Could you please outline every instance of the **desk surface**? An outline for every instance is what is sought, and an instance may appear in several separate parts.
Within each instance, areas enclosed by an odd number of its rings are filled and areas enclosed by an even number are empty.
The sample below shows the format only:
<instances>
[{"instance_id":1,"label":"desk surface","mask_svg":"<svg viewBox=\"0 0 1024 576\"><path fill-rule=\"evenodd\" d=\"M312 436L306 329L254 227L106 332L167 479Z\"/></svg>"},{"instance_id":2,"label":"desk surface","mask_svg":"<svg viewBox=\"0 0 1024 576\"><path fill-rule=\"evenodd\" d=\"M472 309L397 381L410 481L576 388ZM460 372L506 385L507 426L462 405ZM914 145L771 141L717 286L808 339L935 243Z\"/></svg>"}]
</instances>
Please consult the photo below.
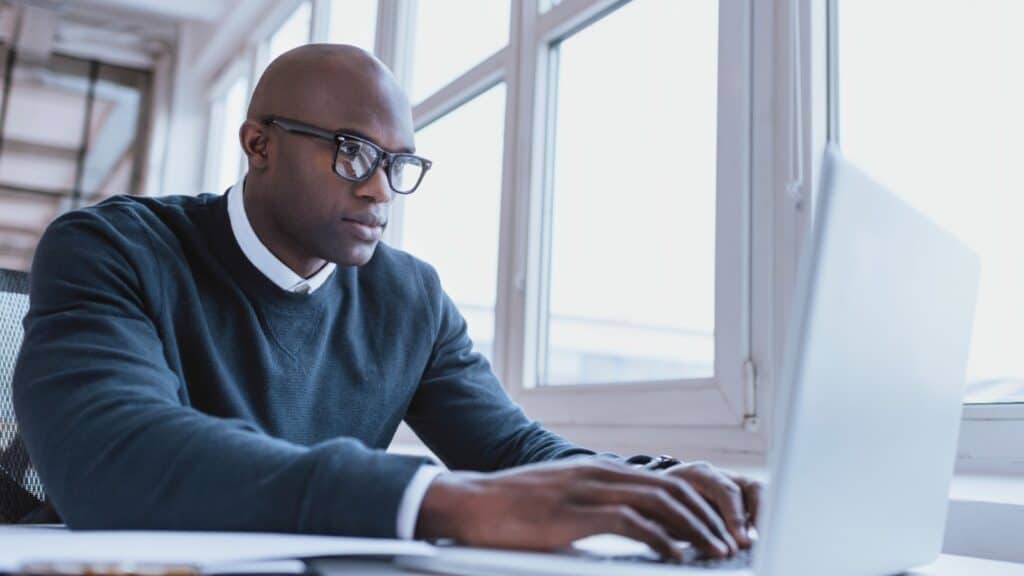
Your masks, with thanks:
<instances>
[{"instance_id":1,"label":"desk surface","mask_svg":"<svg viewBox=\"0 0 1024 576\"><path fill-rule=\"evenodd\" d=\"M949 555L944 554L933 564L927 567L909 572L910 575L949 576L1024 576L1024 564L1002 562L961 556Z\"/></svg>"},{"instance_id":2,"label":"desk surface","mask_svg":"<svg viewBox=\"0 0 1024 576\"><path fill-rule=\"evenodd\" d=\"M1018 564L952 555L942 555L934 564L908 572L905 576L1024 576L1024 564ZM427 572L413 571L395 566L387 561L352 560L320 560L314 562L315 567L326 576L357 573L379 576L397 575L406 576L428 576ZM484 572L480 576L486 576Z\"/></svg>"}]
</instances>

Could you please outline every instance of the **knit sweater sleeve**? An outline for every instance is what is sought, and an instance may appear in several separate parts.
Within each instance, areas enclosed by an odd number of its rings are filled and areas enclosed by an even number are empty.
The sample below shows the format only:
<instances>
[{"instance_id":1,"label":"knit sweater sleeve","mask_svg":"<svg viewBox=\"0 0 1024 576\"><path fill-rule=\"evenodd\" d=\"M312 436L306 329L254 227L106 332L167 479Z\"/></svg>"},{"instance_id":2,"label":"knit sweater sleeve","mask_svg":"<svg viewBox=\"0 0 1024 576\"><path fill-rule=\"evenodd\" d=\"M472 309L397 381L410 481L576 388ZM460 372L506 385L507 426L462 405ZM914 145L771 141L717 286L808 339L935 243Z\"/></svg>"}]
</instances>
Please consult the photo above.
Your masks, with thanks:
<instances>
[{"instance_id":1,"label":"knit sweater sleeve","mask_svg":"<svg viewBox=\"0 0 1024 576\"><path fill-rule=\"evenodd\" d=\"M159 279L159 262L147 261L137 246L144 233L132 234L131 214L115 224L91 211L77 211L59 219L49 227L37 248L31 276L30 309L24 321L25 335L13 382L15 408L30 456L56 509L71 528L253 530L395 537L397 509L406 485L425 459L374 451L353 438L336 438L309 447L268 436L250 423L208 415L188 406L185 385L168 366L152 314L160 313L161 303L145 295L144 284Z\"/></svg>"},{"instance_id":2,"label":"knit sweater sleeve","mask_svg":"<svg viewBox=\"0 0 1024 576\"><path fill-rule=\"evenodd\" d=\"M466 322L442 287L436 271L427 264L420 262L420 275L435 316L434 342L428 365L406 415L406 421L429 448L451 468L487 471L498 470L525 464L580 455L593 455L592 451L576 446L529 419L505 392L485 357L473 350L473 344L468 335Z\"/></svg>"}]
</instances>

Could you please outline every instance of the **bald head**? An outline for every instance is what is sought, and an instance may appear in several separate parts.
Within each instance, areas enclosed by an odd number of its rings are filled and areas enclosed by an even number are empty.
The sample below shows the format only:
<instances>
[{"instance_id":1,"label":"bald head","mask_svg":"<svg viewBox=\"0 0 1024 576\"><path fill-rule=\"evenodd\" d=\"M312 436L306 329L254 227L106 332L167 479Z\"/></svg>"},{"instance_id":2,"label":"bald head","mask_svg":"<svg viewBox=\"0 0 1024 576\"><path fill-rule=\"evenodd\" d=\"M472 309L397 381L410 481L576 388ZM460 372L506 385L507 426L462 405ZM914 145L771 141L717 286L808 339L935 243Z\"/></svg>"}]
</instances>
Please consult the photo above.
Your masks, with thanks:
<instances>
[{"instance_id":1,"label":"bald head","mask_svg":"<svg viewBox=\"0 0 1024 576\"><path fill-rule=\"evenodd\" d=\"M331 44L310 44L286 52L270 64L255 87L239 137L249 165L244 191L245 208L258 236L275 255L300 275L308 276L329 260L344 265L362 265L369 261L387 221L393 195L384 169L378 167L366 180L354 181L340 177L334 170L340 144L323 134L342 132L368 140L388 152L413 152L414 134L411 109L407 98L391 72L377 58L354 46ZM321 136L294 133L263 121L270 115L318 128Z\"/></svg>"},{"instance_id":2,"label":"bald head","mask_svg":"<svg viewBox=\"0 0 1024 576\"><path fill-rule=\"evenodd\" d=\"M340 44L309 44L288 51L273 61L263 73L252 95L247 117L253 121L269 115L289 117L329 129L346 128L356 130L373 139L384 148L403 147L402 143L382 141L387 139L384 130L404 132L411 141L412 121L409 103L393 74L376 58L358 47Z\"/></svg>"}]
</instances>

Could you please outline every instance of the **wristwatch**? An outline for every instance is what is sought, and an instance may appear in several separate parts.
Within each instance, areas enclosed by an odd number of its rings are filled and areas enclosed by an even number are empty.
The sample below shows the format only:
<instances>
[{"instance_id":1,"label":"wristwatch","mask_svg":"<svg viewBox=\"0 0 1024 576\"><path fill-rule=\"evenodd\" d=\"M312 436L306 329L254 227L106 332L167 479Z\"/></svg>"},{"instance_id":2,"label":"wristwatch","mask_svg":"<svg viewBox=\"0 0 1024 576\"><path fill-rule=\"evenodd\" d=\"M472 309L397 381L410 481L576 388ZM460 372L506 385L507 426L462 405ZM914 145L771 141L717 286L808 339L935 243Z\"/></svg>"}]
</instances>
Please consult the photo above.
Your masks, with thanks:
<instances>
[{"instance_id":1,"label":"wristwatch","mask_svg":"<svg viewBox=\"0 0 1024 576\"><path fill-rule=\"evenodd\" d=\"M637 455L626 460L627 463L646 470L655 471L666 469L681 463L681 461L675 458L666 455L662 455L657 457L652 457L645 455Z\"/></svg>"}]
</instances>

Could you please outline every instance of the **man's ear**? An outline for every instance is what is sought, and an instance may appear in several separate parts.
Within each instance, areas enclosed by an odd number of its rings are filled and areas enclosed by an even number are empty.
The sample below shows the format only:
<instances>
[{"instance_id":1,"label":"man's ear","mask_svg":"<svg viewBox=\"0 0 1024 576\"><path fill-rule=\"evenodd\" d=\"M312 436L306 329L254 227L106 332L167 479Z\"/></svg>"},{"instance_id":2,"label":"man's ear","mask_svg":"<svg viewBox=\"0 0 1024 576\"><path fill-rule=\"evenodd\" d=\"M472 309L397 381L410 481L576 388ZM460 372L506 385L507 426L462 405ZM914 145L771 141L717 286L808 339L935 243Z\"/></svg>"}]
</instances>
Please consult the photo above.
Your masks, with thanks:
<instances>
[{"instance_id":1,"label":"man's ear","mask_svg":"<svg viewBox=\"0 0 1024 576\"><path fill-rule=\"evenodd\" d=\"M239 138L242 149L248 159L250 169L256 169L265 168L268 164L268 126L254 120L247 119L241 126L239 130Z\"/></svg>"}]
</instances>

